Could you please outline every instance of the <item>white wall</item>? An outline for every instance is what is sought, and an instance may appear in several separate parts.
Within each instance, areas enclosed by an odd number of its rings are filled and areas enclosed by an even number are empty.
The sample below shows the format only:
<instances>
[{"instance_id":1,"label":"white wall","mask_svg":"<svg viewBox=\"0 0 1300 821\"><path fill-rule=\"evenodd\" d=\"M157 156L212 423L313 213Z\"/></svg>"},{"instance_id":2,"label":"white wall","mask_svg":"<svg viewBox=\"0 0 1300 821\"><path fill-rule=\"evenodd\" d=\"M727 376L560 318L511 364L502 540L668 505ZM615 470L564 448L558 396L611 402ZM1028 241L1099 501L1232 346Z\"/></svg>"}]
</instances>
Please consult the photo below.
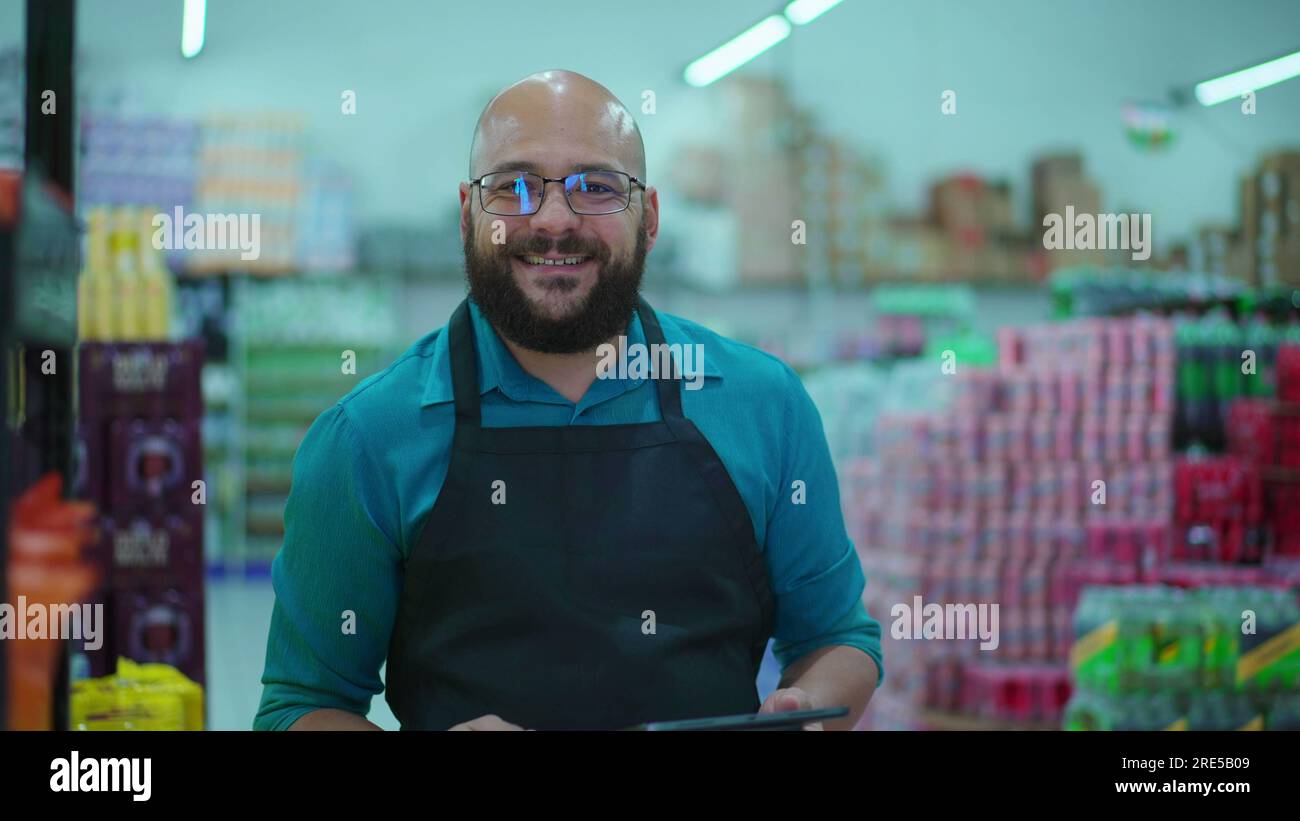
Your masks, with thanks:
<instances>
[{"instance_id":1,"label":"white wall","mask_svg":"<svg viewBox=\"0 0 1300 821\"><path fill-rule=\"evenodd\" d=\"M1002 1L997 2L848 0L751 65L751 69L786 73L802 104L814 110L826 128L881 154L899 205L917 207L932 176L963 167L1012 178L1023 203L1030 155L1054 147L1080 147L1109 207L1153 211L1158 242L1204 221L1231 219L1237 177L1263 149L1300 141L1300 79L1259 93L1257 115L1245 118L1234 104L1190 112L1171 151L1153 156L1132 150L1123 135L1119 108L1126 99L1159 99L1169 89L1300 48L1300 4L1290 0L1176 0ZM533 70L561 66L589 73L638 110L643 88L657 91L657 114L641 117L653 182L680 139L699 139L718 123L710 116L711 92L691 89L679 80L685 63L781 5L763 0L658 0L644 4L568 1L451 3L444 0L215 0L209 3L207 48L192 62L179 57L181 0L81 0L79 23L82 89L134 111L194 113L293 107L307 115L315 149L356 173L363 214L369 219L419 220L450 212L476 114L495 89ZM940 92L958 91L958 116L940 116ZM357 116L343 116L339 108L342 89L357 91Z\"/></svg>"}]
</instances>

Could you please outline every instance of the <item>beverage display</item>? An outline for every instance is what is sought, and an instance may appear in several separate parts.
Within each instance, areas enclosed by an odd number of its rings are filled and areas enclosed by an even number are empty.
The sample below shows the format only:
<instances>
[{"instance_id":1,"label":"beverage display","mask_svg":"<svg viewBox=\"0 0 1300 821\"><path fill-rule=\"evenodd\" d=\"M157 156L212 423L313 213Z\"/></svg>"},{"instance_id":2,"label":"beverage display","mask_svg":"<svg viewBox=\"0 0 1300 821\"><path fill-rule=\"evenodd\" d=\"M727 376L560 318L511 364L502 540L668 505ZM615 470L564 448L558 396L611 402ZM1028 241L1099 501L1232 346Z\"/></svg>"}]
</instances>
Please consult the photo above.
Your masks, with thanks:
<instances>
[{"instance_id":1,"label":"beverage display","mask_svg":"<svg viewBox=\"0 0 1300 821\"><path fill-rule=\"evenodd\" d=\"M1282 587L1210 587L1186 590L1167 586L1088 587L1075 614L1075 643L1071 649L1070 668L1076 690L1065 710L1065 729L1284 729L1293 725L1296 700L1300 695L1300 609L1293 591Z\"/></svg>"}]
</instances>

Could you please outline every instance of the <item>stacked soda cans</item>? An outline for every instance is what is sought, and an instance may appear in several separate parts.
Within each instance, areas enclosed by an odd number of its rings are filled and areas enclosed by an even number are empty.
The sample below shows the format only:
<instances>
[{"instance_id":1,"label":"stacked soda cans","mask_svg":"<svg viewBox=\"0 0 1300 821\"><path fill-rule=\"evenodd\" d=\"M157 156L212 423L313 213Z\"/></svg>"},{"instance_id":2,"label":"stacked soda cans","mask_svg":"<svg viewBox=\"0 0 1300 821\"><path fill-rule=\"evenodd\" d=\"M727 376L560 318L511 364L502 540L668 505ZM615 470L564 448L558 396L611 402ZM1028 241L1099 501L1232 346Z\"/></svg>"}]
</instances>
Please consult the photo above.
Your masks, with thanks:
<instances>
[{"instance_id":1,"label":"stacked soda cans","mask_svg":"<svg viewBox=\"0 0 1300 821\"><path fill-rule=\"evenodd\" d=\"M101 570L102 585L96 600L105 605L106 639L101 650L88 653L78 675L105 676L115 671L118 656L138 661L171 664L195 682L204 683L203 513L207 490L202 481L200 370L203 356L201 342L178 343L84 344L80 347L77 495L94 502L99 512L99 537L91 556Z\"/></svg>"},{"instance_id":2,"label":"stacked soda cans","mask_svg":"<svg viewBox=\"0 0 1300 821\"><path fill-rule=\"evenodd\" d=\"M1258 524L1260 548L1257 552L1273 557L1300 557L1300 422L1300 403L1274 400L1238 400L1230 409L1228 438L1231 457L1243 472L1250 472L1259 500L1246 511L1249 523Z\"/></svg>"},{"instance_id":3,"label":"stacked soda cans","mask_svg":"<svg viewBox=\"0 0 1300 821\"><path fill-rule=\"evenodd\" d=\"M1237 563L1261 561L1265 545L1263 486L1258 468L1241 459L1230 456L1209 458L1185 457L1178 461L1175 474L1176 502L1174 529L1173 557L1177 560Z\"/></svg>"},{"instance_id":4,"label":"stacked soda cans","mask_svg":"<svg viewBox=\"0 0 1300 821\"><path fill-rule=\"evenodd\" d=\"M889 674L880 695L894 721L910 713L916 725L926 710L969 712L1004 721L1056 722L1064 708L1073 603L1083 583L1140 581L1144 571L1167 558L1173 498L1171 444L1174 366L1173 326L1168 320L1140 317L1001 329L997 368L956 368L954 383L952 407L938 413L882 414L876 425L876 460L851 472L850 491L869 495L854 505L851 526L869 576L868 606L884 620L898 602L910 603L918 592L924 602L997 605L999 638L994 649L972 640L929 641L886 634Z\"/></svg>"}]
</instances>

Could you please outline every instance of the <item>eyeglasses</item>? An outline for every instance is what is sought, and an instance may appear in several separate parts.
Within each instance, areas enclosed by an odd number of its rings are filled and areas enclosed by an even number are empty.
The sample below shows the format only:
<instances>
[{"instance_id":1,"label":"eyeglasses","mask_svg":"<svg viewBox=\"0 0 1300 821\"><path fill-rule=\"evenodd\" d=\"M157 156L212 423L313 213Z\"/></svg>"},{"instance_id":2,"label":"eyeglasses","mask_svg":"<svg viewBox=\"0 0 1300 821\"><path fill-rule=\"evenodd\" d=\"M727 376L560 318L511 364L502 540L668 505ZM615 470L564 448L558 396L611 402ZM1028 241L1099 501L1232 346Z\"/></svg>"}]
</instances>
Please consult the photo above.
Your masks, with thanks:
<instances>
[{"instance_id":1,"label":"eyeglasses","mask_svg":"<svg viewBox=\"0 0 1300 821\"><path fill-rule=\"evenodd\" d=\"M545 194L546 183L562 183L567 203L573 212L580 215L607 215L621 212L629 208L633 186L646 190L646 186L635 177L622 172L607 170L597 170L574 173L562 178L547 178L528 172L508 171L492 172L470 182L479 189L481 206L486 213L502 216L522 216L537 213Z\"/></svg>"}]
</instances>

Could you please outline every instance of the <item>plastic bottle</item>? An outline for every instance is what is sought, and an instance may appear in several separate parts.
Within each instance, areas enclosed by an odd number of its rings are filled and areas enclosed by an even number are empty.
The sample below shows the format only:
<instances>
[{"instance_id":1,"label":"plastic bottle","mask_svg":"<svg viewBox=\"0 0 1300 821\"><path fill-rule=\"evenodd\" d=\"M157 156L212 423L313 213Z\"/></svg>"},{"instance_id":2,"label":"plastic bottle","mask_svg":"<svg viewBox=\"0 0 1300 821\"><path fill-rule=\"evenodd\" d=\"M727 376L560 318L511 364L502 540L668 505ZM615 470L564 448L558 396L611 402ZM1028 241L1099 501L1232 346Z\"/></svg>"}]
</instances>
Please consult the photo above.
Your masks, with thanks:
<instances>
[{"instance_id":1,"label":"plastic bottle","mask_svg":"<svg viewBox=\"0 0 1300 821\"><path fill-rule=\"evenodd\" d=\"M110 217L110 247L113 271L114 293L114 306L118 341L137 341L144 338L141 315L137 227L134 208L122 207L115 210Z\"/></svg>"},{"instance_id":2,"label":"plastic bottle","mask_svg":"<svg viewBox=\"0 0 1300 821\"><path fill-rule=\"evenodd\" d=\"M87 250L85 265L78 279L78 337L86 341L105 341L113 339L116 334L113 300L114 286L110 253L109 215L105 208L92 208L87 215Z\"/></svg>"},{"instance_id":3,"label":"plastic bottle","mask_svg":"<svg viewBox=\"0 0 1300 821\"><path fill-rule=\"evenodd\" d=\"M1181 449L1197 441L1208 424L1205 417L1210 378L1202 343L1202 334L1199 325L1191 320L1184 320L1176 326L1175 336L1177 352L1176 357L1177 364L1175 438L1176 445Z\"/></svg>"},{"instance_id":4,"label":"plastic bottle","mask_svg":"<svg viewBox=\"0 0 1300 821\"><path fill-rule=\"evenodd\" d=\"M1209 320L1209 351L1212 364L1212 388L1214 396L1212 424L1206 433L1206 439L1212 448L1221 449L1224 445L1224 426L1229 406L1242 392L1242 364L1241 353L1244 347L1244 338L1240 328L1225 315L1215 314Z\"/></svg>"},{"instance_id":5,"label":"plastic bottle","mask_svg":"<svg viewBox=\"0 0 1300 821\"><path fill-rule=\"evenodd\" d=\"M1263 315L1257 313L1252 318L1245 331L1245 348L1255 353L1255 373L1243 376L1245 395L1256 397L1273 397L1276 393L1276 354L1280 335L1279 331L1269 324Z\"/></svg>"},{"instance_id":6,"label":"plastic bottle","mask_svg":"<svg viewBox=\"0 0 1300 821\"><path fill-rule=\"evenodd\" d=\"M174 289L171 274L164 263L161 251L153 246L152 209L141 209L137 216L137 239L139 280L141 295L141 328L142 338L150 340L165 340L170 338L172 305Z\"/></svg>"}]
</instances>

